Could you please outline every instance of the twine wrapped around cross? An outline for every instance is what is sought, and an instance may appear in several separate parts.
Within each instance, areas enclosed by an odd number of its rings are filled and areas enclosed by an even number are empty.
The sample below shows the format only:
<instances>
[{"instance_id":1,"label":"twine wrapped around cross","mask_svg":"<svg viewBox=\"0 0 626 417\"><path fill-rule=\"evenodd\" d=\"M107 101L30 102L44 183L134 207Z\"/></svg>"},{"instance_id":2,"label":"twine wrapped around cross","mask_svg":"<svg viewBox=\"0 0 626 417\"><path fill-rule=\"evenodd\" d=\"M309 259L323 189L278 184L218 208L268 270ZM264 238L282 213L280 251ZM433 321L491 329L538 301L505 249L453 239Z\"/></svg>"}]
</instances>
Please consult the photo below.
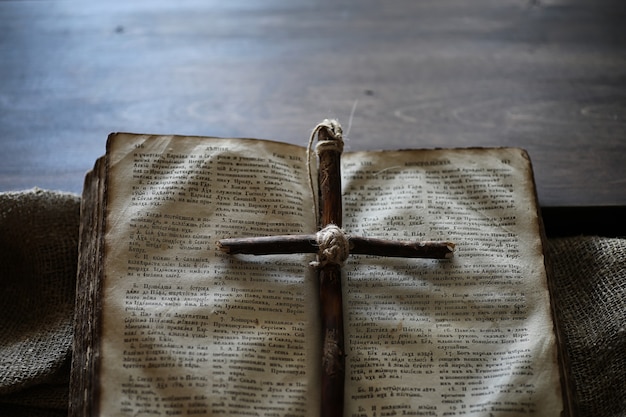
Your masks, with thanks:
<instances>
[{"instance_id":1,"label":"twine wrapped around cross","mask_svg":"<svg viewBox=\"0 0 626 417\"><path fill-rule=\"evenodd\" d=\"M450 242L429 241L423 242L393 241L354 236L350 236L341 229L342 221L341 180L340 159L343 148L343 136L341 126L335 120L326 120L316 126L312 133L309 150L316 134L318 141L316 151L318 159L319 209L316 214L320 230L315 234L222 239L218 243L218 247L223 251L230 254L248 254L259 255L301 253L317 253L317 260L310 264L317 269L319 282L322 338L322 355L321 416L338 417L343 416L344 392L345 358L341 277L341 268L350 254L365 254L383 256L418 258L445 259L452 257L455 245ZM312 175L309 176L312 190Z\"/></svg>"}]
</instances>

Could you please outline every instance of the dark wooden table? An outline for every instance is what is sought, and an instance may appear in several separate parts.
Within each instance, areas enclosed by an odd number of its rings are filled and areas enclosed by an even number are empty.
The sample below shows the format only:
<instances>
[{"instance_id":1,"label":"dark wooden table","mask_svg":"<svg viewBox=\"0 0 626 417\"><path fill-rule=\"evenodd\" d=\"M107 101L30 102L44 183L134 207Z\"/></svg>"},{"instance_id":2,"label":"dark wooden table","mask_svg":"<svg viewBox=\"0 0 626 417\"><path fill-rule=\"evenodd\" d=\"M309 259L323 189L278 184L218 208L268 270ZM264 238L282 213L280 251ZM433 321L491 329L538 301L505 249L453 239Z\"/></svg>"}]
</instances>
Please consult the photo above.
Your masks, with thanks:
<instances>
[{"instance_id":1,"label":"dark wooden table","mask_svg":"<svg viewBox=\"0 0 626 417\"><path fill-rule=\"evenodd\" d=\"M529 150L535 167L539 198L550 225L566 219L604 222L614 226L626 205L626 4L621 0L393 0L318 0L140 1L112 0L104 2L43 0L39 1L4 0L0 2L0 191L37 187L80 192L84 174L103 151L107 133L117 131L267 138L304 144L313 125L327 117L337 117L349 131L349 150L420 147L519 146Z\"/></svg>"}]
</instances>

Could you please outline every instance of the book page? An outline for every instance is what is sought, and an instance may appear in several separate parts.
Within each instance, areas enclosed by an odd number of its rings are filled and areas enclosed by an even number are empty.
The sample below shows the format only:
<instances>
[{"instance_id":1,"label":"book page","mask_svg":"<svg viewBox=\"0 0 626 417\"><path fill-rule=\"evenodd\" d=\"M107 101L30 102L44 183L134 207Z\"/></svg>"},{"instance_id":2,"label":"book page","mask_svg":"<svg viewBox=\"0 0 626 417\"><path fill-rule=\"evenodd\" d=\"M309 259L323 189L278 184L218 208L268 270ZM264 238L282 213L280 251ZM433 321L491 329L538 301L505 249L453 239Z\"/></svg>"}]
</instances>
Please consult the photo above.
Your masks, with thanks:
<instances>
[{"instance_id":1,"label":"book page","mask_svg":"<svg viewBox=\"0 0 626 417\"><path fill-rule=\"evenodd\" d=\"M305 151L298 147L266 141L213 139L188 137L161 137L120 134L111 137L108 146L108 215L106 219L104 296L102 321L99 408L100 415L133 416L173 415L284 415L301 416L318 414L319 340L318 318L316 282L309 270L310 255L261 257L224 255L215 248L220 238L292 233L313 233L316 229L305 163Z\"/></svg>"},{"instance_id":2,"label":"book page","mask_svg":"<svg viewBox=\"0 0 626 417\"><path fill-rule=\"evenodd\" d=\"M351 234L400 240L448 240L456 243L456 252L452 260L398 259L354 255L345 266L344 292L347 357L346 384L346 416L524 416L528 415L557 416L562 409L556 349L542 251L533 181L526 154L518 149L475 149L389 152L345 154L344 159L344 229Z\"/></svg>"}]
</instances>

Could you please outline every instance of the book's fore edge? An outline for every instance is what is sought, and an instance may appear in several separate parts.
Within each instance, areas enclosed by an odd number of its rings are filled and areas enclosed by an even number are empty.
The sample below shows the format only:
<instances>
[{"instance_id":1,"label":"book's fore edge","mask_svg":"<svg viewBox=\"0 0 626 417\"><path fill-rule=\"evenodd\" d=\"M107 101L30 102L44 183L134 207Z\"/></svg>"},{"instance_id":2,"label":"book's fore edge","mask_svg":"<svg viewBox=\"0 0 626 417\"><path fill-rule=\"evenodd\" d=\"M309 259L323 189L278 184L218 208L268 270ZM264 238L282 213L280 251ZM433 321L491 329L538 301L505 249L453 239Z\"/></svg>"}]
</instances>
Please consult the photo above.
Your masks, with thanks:
<instances>
[{"instance_id":1,"label":"book's fore edge","mask_svg":"<svg viewBox=\"0 0 626 417\"><path fill-rule=\"evenodd\" d=\"M541 241L543 257L543 262L546 273L551 312L553 324L553 330L556 338L557 348L557 359L559 367L559 373L561 385L561 392L563 404L563 410L560 417L576 417L576 412L574 390L573 383L570 377L571 371L569 364L570 363L563 340L558 311L556 307L556 299L558 295L556 292L554 281L554 274L548 258L547 247L547 236L545 230L541 209L538 198L532 162L528 153L525 149L517 148L522 152L522 156L528 161L533 201L538 221L538 231Z\"/></svg>"},{"instance_id":2,"label":"book's fore edge","mask_svg":"<svg viewBox=\"0 0 626 417\"><path fill-rule=\"evenodd\" d=\"M104 221L106 204L105 193L106 157L102 157L95 161L94 167L86 176L81 200L76 293L74 323L73 352L70 371L69 416L74 417L94 416L98 414L98 390L101 308L101 289L103 274L103 255Z\"/></svg>"}]
</instances>

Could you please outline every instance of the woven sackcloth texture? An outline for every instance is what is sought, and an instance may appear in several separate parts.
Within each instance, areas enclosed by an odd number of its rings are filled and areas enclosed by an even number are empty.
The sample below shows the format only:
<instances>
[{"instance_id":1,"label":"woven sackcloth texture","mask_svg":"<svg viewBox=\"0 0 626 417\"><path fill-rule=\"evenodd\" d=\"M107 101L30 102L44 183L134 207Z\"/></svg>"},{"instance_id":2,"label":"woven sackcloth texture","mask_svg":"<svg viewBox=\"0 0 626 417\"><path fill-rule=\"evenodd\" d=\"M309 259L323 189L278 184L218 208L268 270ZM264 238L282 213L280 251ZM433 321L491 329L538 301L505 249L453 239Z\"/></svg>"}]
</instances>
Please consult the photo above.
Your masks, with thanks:
<instances>
[{"instance_id":1,"label":"woven sackcloth texture","mask_svg":"<svg viewBox=\"0 0 626 417\"><path fill-rule=\"evenodd\" d=\"M578 399L576 407L580 416L592 416L614 417L626 415L626 239L591 237L551 239L548 244L548 259L553 272L556 297L554 302L563 331L564 340L572 371L572 379Z\"/></svg>"},{"instance_id":2,"label":"woven sackcloth texture","mask_svg":"<svg viewBox=\"0 0 626 417\"><path fill-rule=\"evenodd\" d=\"M80 201L77 195L33 189L24 192L0 193L0 416L61 416L67 414L69 378L69 362L71 358L71 342L74 302Z\"/></svg>"},{"instance_id":3,"label":"woven sackcloth texture","mask_svg":"<svg viewBox=\"0 0 626 417\"><path fill-rule=\"evenodd\" d=\"M0 193L0 416L18 417L25 416L46 417L67 415L69 367L79 222L79 199L76 195L42 190L31 190L23 192ZM594 237L578 237L548 240L548 260L552 269L557 296L555 305L564 331L563 338L573 373L579 416L598 416L609 417L626 415L626 257L626 239L613 239Z\"/></svg>"}]
</instances>

